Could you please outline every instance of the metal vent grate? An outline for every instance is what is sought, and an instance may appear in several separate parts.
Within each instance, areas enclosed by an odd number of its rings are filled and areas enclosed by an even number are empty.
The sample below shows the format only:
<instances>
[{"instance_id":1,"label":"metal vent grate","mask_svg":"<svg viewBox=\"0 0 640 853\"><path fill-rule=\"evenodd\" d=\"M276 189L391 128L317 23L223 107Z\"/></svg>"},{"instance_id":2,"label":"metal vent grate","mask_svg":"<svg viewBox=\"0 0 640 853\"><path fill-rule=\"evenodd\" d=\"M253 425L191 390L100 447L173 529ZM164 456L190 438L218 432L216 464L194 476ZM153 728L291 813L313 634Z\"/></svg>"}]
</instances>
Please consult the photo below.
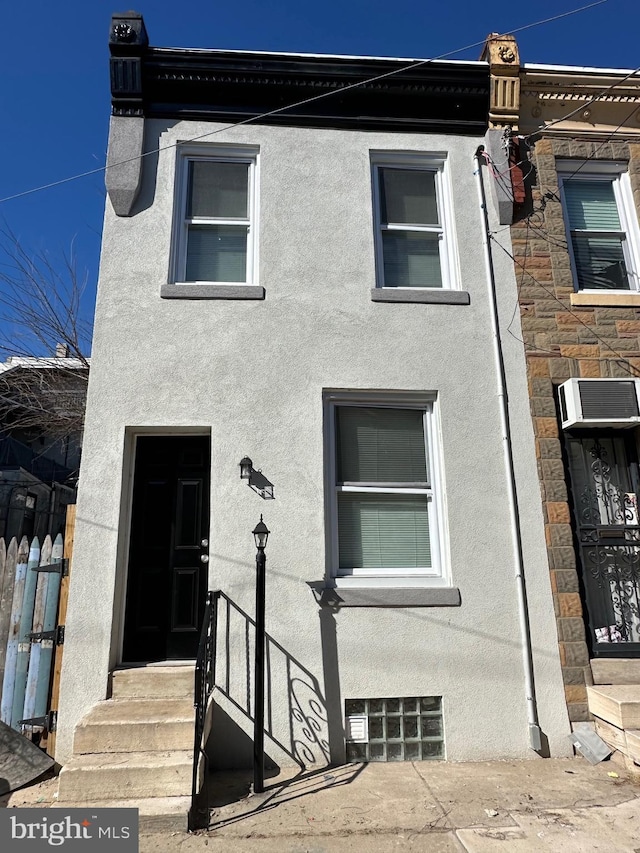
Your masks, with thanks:
<instances>
[{"instance_id":1,"label":"metal vent grate","mask_svg":"<svg viewBox=\"0 0 640 853\"><path fill-rule=\"evenodd\" d=\"M604 381L579 382L579 388L583 419L610 420L629 418L640 415L634 382L630 381Z\"/></svg>"}]
</instances>

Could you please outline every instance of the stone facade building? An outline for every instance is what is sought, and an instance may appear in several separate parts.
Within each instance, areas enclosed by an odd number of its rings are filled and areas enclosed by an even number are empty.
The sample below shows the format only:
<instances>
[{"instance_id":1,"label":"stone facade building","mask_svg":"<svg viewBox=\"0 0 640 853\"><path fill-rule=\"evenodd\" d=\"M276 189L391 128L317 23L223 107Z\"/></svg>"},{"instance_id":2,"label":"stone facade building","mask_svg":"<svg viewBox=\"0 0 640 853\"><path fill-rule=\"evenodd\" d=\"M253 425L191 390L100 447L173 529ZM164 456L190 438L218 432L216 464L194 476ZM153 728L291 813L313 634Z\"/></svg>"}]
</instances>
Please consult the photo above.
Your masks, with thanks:
<instances>
[{"instance_id":1,"label":"stone facade building","mask_svg":"<svg viewBox=\"0 0 640 853\"><path fill-rule=\"evenodd\" d=\"M640 283L638 214L640 210L640 78L632 71L521 65L513 38L488 44L485 55L490 61L493 84L488 152L494 163L494 188L502 203L502 222L510 224L522 331L545 526L547 549L566 701L572 723L589 722L595 713L599 732L613 743L600 714L602 688L589 685L613 682L614 694L622 683L629 698L640 701L640 549L632 544L638 537L637 383L640 376ZM620 398L626 395L630 407L621 415ZM574 418L565 407L581 409ZM512 81L508 92L503 81Z\"/></svg>"}]
</instances>

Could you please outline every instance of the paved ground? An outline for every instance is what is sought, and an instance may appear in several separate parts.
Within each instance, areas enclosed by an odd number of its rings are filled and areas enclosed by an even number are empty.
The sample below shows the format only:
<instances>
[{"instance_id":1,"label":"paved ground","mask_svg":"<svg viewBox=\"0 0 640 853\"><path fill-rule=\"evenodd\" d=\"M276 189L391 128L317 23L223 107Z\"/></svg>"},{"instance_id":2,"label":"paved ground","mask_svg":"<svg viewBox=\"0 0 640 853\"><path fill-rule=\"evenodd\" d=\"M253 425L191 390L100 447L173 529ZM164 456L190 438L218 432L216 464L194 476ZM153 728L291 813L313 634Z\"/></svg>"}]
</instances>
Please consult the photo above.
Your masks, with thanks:
<instances>
[{"instance_id":1,"label":"paved ground","mask_svg":"<svg viewBox=\"0 0 640 853\"><path fill-rule=\"evenodd\" d=\"M248 776L241 774L217 774L211 794L213 821L210 831L189 835L182 833L154 833L141 836L140 853L338 853L465 853L640 853L640 781L609 761L593 767L581 758L572 759L489 762L467 764L417 763L350 765L323 772L295 776L289 773L267 781L266 794L248 797ZM19 806L52 803L56 780L49 780L1 799L0 805Z\"/></svg>"}]
</instances>

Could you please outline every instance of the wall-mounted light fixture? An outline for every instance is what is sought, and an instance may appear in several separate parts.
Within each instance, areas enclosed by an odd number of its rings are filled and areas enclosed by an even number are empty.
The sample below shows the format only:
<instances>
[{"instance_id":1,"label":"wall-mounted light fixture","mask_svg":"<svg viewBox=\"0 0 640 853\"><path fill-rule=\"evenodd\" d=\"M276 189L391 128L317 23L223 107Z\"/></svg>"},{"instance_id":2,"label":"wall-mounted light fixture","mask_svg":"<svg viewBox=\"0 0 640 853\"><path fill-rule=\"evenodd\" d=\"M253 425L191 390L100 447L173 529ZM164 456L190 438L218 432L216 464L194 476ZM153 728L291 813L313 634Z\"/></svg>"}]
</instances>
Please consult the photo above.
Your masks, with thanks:
<instances>
[{"instance_id":1,"label":"wall-mounted light fixture","mask_svg":"<svg viewBox=\"0 0 640 853\"><path fill-rule=\"evenodd\" d=\"M245 456L241 460L239 464L240 470L240 478L247 481L248 485L258 494L264 499L274 499L274 485L263 475L261 471L254 469L252 461L249 457Z\"/></svg>"}]
</instances>

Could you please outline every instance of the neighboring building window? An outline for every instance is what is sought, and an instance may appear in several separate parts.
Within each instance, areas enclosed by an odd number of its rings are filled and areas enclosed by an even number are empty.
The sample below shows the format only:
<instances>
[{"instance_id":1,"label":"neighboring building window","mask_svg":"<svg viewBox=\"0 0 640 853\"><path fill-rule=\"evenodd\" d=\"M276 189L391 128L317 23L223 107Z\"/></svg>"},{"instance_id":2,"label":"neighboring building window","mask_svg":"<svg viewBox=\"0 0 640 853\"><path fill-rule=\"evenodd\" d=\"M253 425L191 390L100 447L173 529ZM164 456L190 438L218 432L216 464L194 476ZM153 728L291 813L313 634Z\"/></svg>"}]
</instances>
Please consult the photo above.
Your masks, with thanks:
<instances>
[{"instance_id":1,"label":"neighboring building window","mask_svg":"<svg viewBox=\"0 0 640 853\"><path fill-rule=\"evenodd\" d=\"M618 164L594 164L582 165L573 163L564 175L560 174L566 226L577 290L600 290L638 291L637 236L637 221L627 174Z\"/></svg>"},{"instance_id":2,"label":"neighboring building window","mask_svg":"<svg viewBox=\"0 0 640 853\"><path fill-rule=\"evenodd\" d=\"M413 405L355 402L345 400L331 405L333 444L331 472L334 534L333 573L339 577L396 577L420 575L437 578L442 575L437 492L437 458L433 446L434 437L432 404Z\"/></svg>"},{"instance_id":3,"label":"neighboring building window","mask_svg":"<svg viewBox=\"0 0 640 853\"><path fill-rule=\"evenodd\" d=\"M255 284L255 264L256 242L255 211L256 155L221 150L209 156L187 154L183 157L178 217L180 226L175 268L175 280L186 283Z\"/></svg>"},{"instance_id":4,"label":"neighboring building window","mask_svg":"<svg viewBox=\"0 0 640 853\"><path fill-rule=\"evenodd\" d=\"M422 157L407 158L374 155L373 160L373 179L378 285L384 288L455 288L452 229L446 184L445 161Z\"/></svg>"}]
</instances>

